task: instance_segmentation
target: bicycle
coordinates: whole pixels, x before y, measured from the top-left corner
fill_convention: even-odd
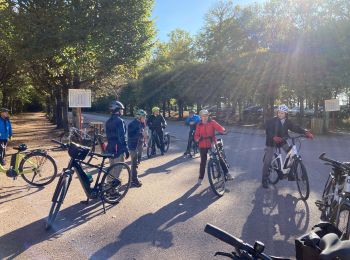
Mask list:
[[[190,144],[189,149],[190,147],[189,154],[191,157],[195,157],[198,152],[199,154],[199,149],[198,144],[199,143],[195,142],[194,137],[195,131],[192,131],[190,137]]]
[[[41,149],[37,149],[27,152],[26,153],[27,147],[24,143],[12,149],[17,151],[16,153],[8,156],[11,156],[11,161],[10,166],[8,169],[1,165],[0,166],[0,173],[5,173],[7,177],[15,179],[20,175],[28,184],[38,187],[41,187],[47,185],[53,181],[57,175],[57,166],[55,160],[50,156],[46,150]]]
[[[350,167],[349,163],[344,163],[325,157],[325,153],[322,153],[319,158],[321,160],[326,162],[325,165],[330,165],[332,169],[325,184],[324,190],[322,195],[322,199],[315,202],[316,206],[318,207],[321,212],[321,220],[328,221],[334,224],[342,233],[342,239],[349,239],[350,229]]]
[[[156,155],[156,145],[160,143],[158,139],[159,137],[155,130],[152,130],[151,133],[150,137],[148,138],[147,149],[147,157],[150,158]],[[170,145],[170,136],[169,132],[165,132],[163,136],[164,150],[165,154],[169,149]],[[154,150],[153,148],[154,146]]]
[[[207,166],[209,183],[211,188],[216,195],[220,197],[224,195],[226,185],[226,181],[230,179],[228,175],[229,164],[227,162],[225,152],[223,146],[223,139],[217,139],[214,143],[212,140],[212,145],[209,151],[209,160]]]
[[[80,144],[84,146],[90,147],[92,152],[103,153],[105,152],[106,148],[106,146],[104,142],[104,136],[100,133],[98,133],[98,129],[90,125],[90,129],[88,132],[86,128],[83,130],[77,129],[79,128],[71,127],[70,126],[69,131],[67,136],[64,134],[60,136],[60,142],[68,142],[68,143],[72,142]],[[93,158],[93,156],[88,156],[88,158],[87,162],[90,163]]]
[[[46,229],[49,230],[52,226],[56,218],[62,204],[67,194],[68,189],[72,180],[72,177],[75,171],[87,197],[86,203],[88,203],[90,199],[100,199],[103,207],[104,213],[106,213],[105,203],[114,205],[120,202],[126,195],[131,185],[131,174],[129,166],[125,163],[120,162],[111,165],[107,168],[104,167],[106,159],[114,158],[114,154],[102,154],[91,152],[89,148],[73,143],[65,144],[55,140],[51,140],[55,143],[59,144],[62,149],[67,149],[70,159],[67,168],[64,169],[60,177],[52,198],[52,203],[46,225]],[[84,161],[84,160],[89,154],[98,157],[102,158],[102,163],[98,165],[93,165]],[[97,169],[98,171],[97,177],[94,186],[92,176],[84,171],[82,165]]]
[[[287,154],[284,160],[281,151],[280,147],[277,148],[277,152],[274,153],[274,156],[268,171],[268,179],[271,184],[275,185],[279,181],[287,178],[290,180],[294,180],[296,181],[299,193],[302,200],[307,200],[310,192],[309,183],[307,172],[305,167],[302,161],[301,156],[299,153],[301,146],[300,138],[304,137],[304,135],[299,135],[299,136],[287,138],[284,138],[284,140],[288,146]],[[295,140],[299,140],[299,147],[298,149]],[[288,139],[291,139],[292,143],[288,143]]]
[[[242,260],[254,260],[258,259],[265,260],[289,260],[289,258],[271,256],[264,253],[265,245],[260,241],[255,241],[254,246],[249,244],[221,229],[208,223],[205,227],[204,232],[205,232],[226,243],[234,247],[234,252],[229,253],[227,252],[216,252],[214,256],[224,256],[231,259]],[[309,244],[305,243],[306,247],[314,251],[314,257],[310,258],[310,252],[307,259],[318,259],[322,260],[345,259],[350,259],[350,241],[340,241],[338,236],[334,233],[327,233],[321,237],[318,235],[322,232],[321,230],[317,231],[313,229],[308,237],[304,236],[305,238],[309,240]],[[296,242],[296,253],[297,259],[306,259],[302,256],[298,258],[298,248]],[[315,240],[318,240],[319,247],[313,247],[313,243],[317,244]],[[320,226],[318,224],[314,227]]]

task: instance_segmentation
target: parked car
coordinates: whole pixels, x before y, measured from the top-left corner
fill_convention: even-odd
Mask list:
[[[300,112],[300,108],[301,107],[297,106],[289,110],[289,115],[292,116],[299,116]],[[315,112],[315,110],[311,108],[304,108],[304,116],[313,116]]]
[[[261,106],[248,106],[250,107],[246,107],[243,111],[243,115],[247,116],[251,115],[255,115],[257,116],[262,115],[263,109]]]

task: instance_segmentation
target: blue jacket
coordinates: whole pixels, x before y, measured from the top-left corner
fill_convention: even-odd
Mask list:
[[[144,132],[145,125],[141,122],[138,120],[136,119],[129,123],[128,128],[128,148],[131,150],[136,150],[138,145],[143,142],[144,138],[143,134]]]
[[[196,115],[194,115],[191,117],[187,117],[185,121],[185,124],[188,125],[189,125],[191,130],[195,130],[197,123],[199,123],[201,120],[200,116],[199,116],[195,114]],[[189,124],[192,122],[194,122],[194,124]]]
[[[119,117],[119,115],[114,114],[107,120],[105,130],[106,128],[106,134],[108,143],[106,149],[108,153],[110,153],[115,154],[116,158],[128,151],[127,147],[126,138],[126,126],[124,120]]]
[[[0,119],[0,139],[3,140],[8,140],[12,135],[12,127],[9,119],[3,119],[1,116]]]

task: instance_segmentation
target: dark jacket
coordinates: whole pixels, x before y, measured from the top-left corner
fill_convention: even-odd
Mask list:
[[[150,115],[147,120],[147,125],[152,131],[155,130],[161,130],[162,128],[167,126],[167,124],[163,116],[159,114],[158,116]]]
[[[282,125],[281,121],[278,117],[274,117],[266,122],[266,146],[268,146],[272,147],[276,145],[273,139],[274,136],[283,137],[281,138],[289,137],[288,130],[292,131],[293,132],[301,134],[305,134],[306,130],[297,125],[293,124],[294,123],[287,118],[286,117],[284,124]]]
[[[8,140],[8,138],[12,136],[12,129],[11,124],[9,119],[3,119],[1,116],[0,119],[0,139],[3,140]]]
[[[106,128],[106,134],[108,142],[106,150],[109,153],[115,154],[116,157],[118,157],[129,150],[127,149],[126,136],[126,126],[124,120],[119,117],[119,115],[114,114],[107,120],[105,130]]]
[[[136,119],[133,120],[133,121],[128,124],[128,146],[129,150],[136,150],[138,145],[143,143],[144,137],[144,132],[145,126],[143,123]]]

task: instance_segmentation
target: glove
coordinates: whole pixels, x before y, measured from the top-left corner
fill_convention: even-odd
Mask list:
[[[125,154],[125,159],[127,160],[128,159],[130,155],[128,151],[126,151]]]
[[[308,131],[305,133],[306,138],[310,139],[314,139],[314,137],[312,133]]]
[[[283,142],[283,138],[282,138],[278,136],[274,136],[273,139],[273,141],[277,144],[279,144]]]

